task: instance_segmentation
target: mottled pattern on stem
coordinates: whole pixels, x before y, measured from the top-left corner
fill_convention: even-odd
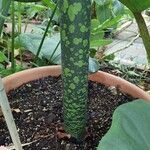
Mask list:
[[[86,112],[87,108],[88,90],[88,70],[89,48],[90,28],[91,4],[91,0],[61,0],[59,5],[61,16],[61,32],[62,64],[62,73],[64,93],[63,92],[64,112],[64,122],[65,130],[73,136],[77,138],[81,138],[84,134],[86,123]]]

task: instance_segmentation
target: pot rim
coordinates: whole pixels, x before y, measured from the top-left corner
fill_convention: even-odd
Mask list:
[[[47,66],[35,68],[33,68],[18,72],[3,78],[2,81],[3,79],[4,86],[7,93],[11,90],[15,89],[24,84],[33,80],[34,80],[49,76],[57,76],[61,75],[61,66],[59,65],[55,65],[51,66]],[[150,101],[150,95],[135,85],[125,80],[120,77],[108,73],[101,71],[99,71],[90,75],[89,74],[89,79],[92,81],[98,82],[107,86],[114,86],[118,88],[123,92],[132,96],[136,98],[143,99]]]

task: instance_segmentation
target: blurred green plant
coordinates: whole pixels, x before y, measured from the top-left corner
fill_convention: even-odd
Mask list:
[[[11,2],[11,0],[0,0],[0,36],[2,33],[3,27],[6,16],[7,18],[7,13],[8,13]]]
[[[49,20],[45,31],[44,33],[41,41],[38,49],[35,57],[34,59],[35,63],[37,60],[42,47],[47,34],[49,28],[51,24],[53,18],[57,9],[58,3],[58,1],[55,7]]]
[[[115,17],[119,15],[122,16],[125,14],[124,7],[118,0],[94,0],[94,1],[96,4],[96,12],[97,18],[101,24],[105,22],[106,20],[115,18]]]

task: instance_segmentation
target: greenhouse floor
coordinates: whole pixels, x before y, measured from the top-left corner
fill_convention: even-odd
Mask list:
[[[115,52],[115,56],[116,56],[115,60],[127,64],[135,64],[144,65],[148,63],[146,57],[146,52],[141,38],[139,34],[137,25],[135,21],[131,22],[127,22],[122,29],[120,29],[114,39],[113,43],[107,46],[105,53],[108,54]],[[149,29],[150,32],[150,17],[146,17],[145,15],[146,22]],[[117,52],[115,51],[119,51]]]

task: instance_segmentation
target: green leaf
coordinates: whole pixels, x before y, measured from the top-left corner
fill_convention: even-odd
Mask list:
[[[121,3],[117,0],[99,0],[95,2],[97,3],[96,6],[96,10],[97,18],[101,24],[105,22],[106,20],[110,19],[110,20],[114,18],[119,15],[123,16],[124,12],[124,7],[122,3]]]
[[[105,5],[109,4],[111,1],[112,0],[94,0],[97,4],[102,6]]]
[[[121,2],[125,5],[133,12],[141,12],[146,9],[150,7],[150,0],[118,0]]]
[[[115,59],[115,54],[113,53],[105,56],[104,57],[105,62],[106,61],[110,61]]]
[[[124,15],[125,13],[124,5],[117,0],[114,0],[113,5],[113,11],[116,16],[119,14],[120,16],[121,14]]]
[[[150,150],[150,102],[142,100],[137,100],[132,102],[124,104],[118,107],[115,111],[113,117],[113,121],[110,129],[100,142],[98,149],[99,150]]]
[[[14,73],[11,68],[6,69],[2,68],[4,69],[0,69],[0,75],[3,77],[8,76]],[[24,68],[22,66],[18,65],[17,65],[15,69],[15,72],[18,72],[24,70]]]
[[[134,77],[132,76],[137,77],[141,76],[134,71],[128,71],[127,73],[128,75]]]
[[[93,57],[91,58],[95,57],[97,50],[94,48],[90,48],[90,57]]]
[[[5,16],[0,13],[0,19],[6,19],[9,18]]]
[[[54,54],[53,53],[57,45],[60,40],[60,34],[56,34],[54,35],[53,36],[49,38],[47,37],[44,42],[40,53],[39,56],[40,59],[45,58],[51,62],[51,63],[56,64],[60,64],[60,55],[61,51],[60,44]],[[15,46],[17,46],[18,48],[18,46],[28,50],[34,54],[35,55],[36,55],[38,48],[42,38],[42,36],[35,34],[31,34],[27,33],[29,34],[20,34],[18,37],[15,41]]]
[[[102,23],[106,21],[106,20],[111,18],[112,16],[111,9],[109,7],[110,4],[106,4],[108,5],[101,5],[103,6],[99,5],[96,5],[96,11],[97,17],[100,23]]]
[[[109,28],[113,26],[116,26],[119,22],[122,17],[123,16],[119,15],[115,17],[116,18],[106,20],[104,23],[98,26],[97,30],[100,30]]]
[[[5,66],[4,65],[0,63],[0,71],[5,69]]]
[[[103,39],[104,37],[104,31],[102,31],[98,30],[100,31],[95,31],[92,33],[91,34],[91,39],[89,40],[94,41],[99,39]]]
[[[99,39],[95,40],[96,39],[92,40],[91,41],[90,46],[92,47],[96,47],[108,45],[108,44],[112,43],[112,40],[103,39]]]
[[[55,3],[49,0],[42,0],[43,4],[47,6],[53,10],[55,9],[55,5],[57,5]]]
[[[35,4],[37,5],[31,4],[31,8],[30,6],[27,12],[28,16],[30,16],[30,18],[35,17],[33,16],[37,13],[42,13],[42,11],[44,11],[48,8],[46,6]]]
[[[60,44],[57,49],[54,54],[53,53],[56,47],[60,40],[60,34],[56,34],[49,38],[46,38],[44,42],[40,53],[39,56],[40,59],[45,58],[51,63],[54,64],[60,64],[61,62],[61,49]],[[28,33],[27,34],[23,33],[24,34],[20,34],[15,40],[15,47],[18,48],[20,47],[28,50],[34,54],[35,55],[39,46],[42,36],[36,34],[32,34]],[[89,72],[96,72],[99,68],[99,63],[93,58],[89,58]]]
[[[93,30],[99,26],[100,25],[100,21],[99,23],[98,19],[92,19],[91,22],[91,30]]]
[[[0,51],[0,61],[1,63],[5,61],[7,62],[9,60],[7,58],[4,54],[4,53]]]

